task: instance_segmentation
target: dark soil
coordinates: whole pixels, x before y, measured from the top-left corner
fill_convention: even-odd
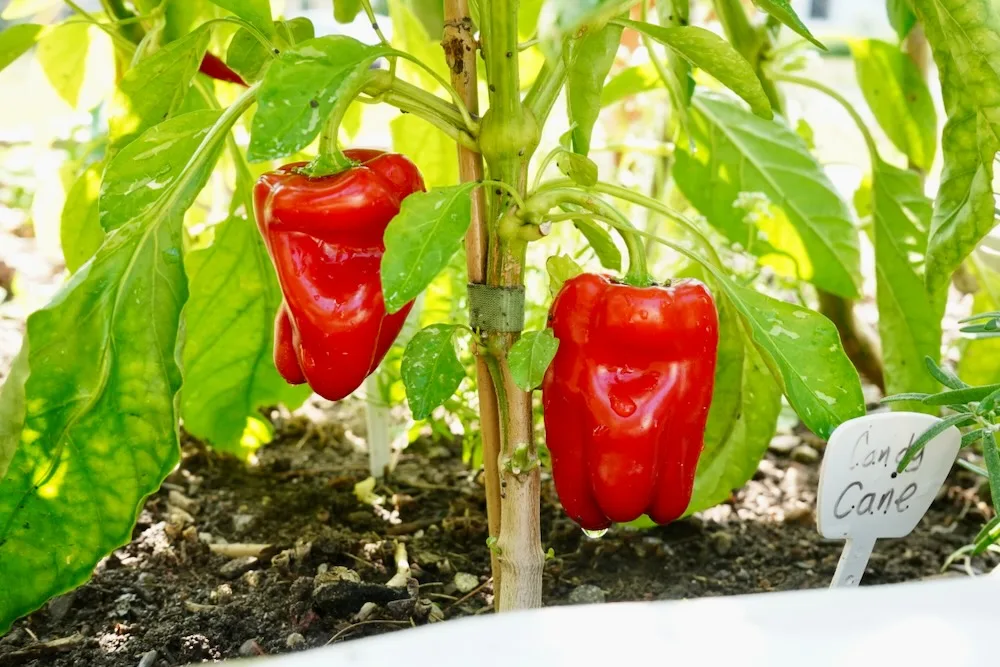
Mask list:
[[[297,650],[461,616],[492,612],[483,482],[463,465],[458,445],[418,441],[405,452],[392,478],[374,490],[382,503],[361,503],[353,487],[367,476],[365,455],[346,428],[359,421],[356,415],[335,413],[328,425],[308,428],[305,420],[278,421],[279,440],[260,452],[260,464],[251,467],[213,455],[195,442],[185,444],[183,465],[147,503],[130,543],[102,562],[90,582],[18,623],[0,642],[0,665],[154,667]],[[755,478],[728,503],[696,517],[647,531],[613,530],[600,539],[588,538],[560,512],[549,478],[543,485],[542,538],[555,553],[545,567],[544,600],[548,606],[573,602],[674,599],[828,586],[842,546],[818,537],[813,514],[818,462],[801,463],[782,453],[797,441],[786,434],[760,466]],[[906,539],[879,542],[863,584],[886,584],[937,576],[949,554],[970,541],[981,527],[986,507],[977,495],[980,481],[969,474],[956,470],[916,531]],[[396,544],[405,545],[413,579],[406,589],[385,586],[396,572]],[[959,561],[945,577],[985,571],[997,564],[993,555],[967,563]],[[225,541],[257,552],[254,558],[230,558],[212,551]],[[799,449],[795,459],[811,460],[817,452]]]

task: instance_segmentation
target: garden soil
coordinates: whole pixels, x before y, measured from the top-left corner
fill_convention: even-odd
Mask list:
[[[275,413],[277,440],[261,450],[255,466],[213,454],[199,443],[185,438],[182,464],[146,503],[130,542],[100,563],[91,581],[19,622],[0,642],[0,664],[57,667],[164,667],[226,658],[290,652],[492,611],[483,480],[461,462],[461,444],[420,439],[404,451],[392,476],[371,490],[355,487],[367,477],[362,404],[350,401],[316,408],[324,419]],[[753,479],[720,507],[668,526],[645,530],[614,529],[596,540],[587,536],[561,513],[549,476],[543,476],[542,545],[551,551],[544,570],[544,604],[555,605],[600,601],[665,600],[826,587],[834,571],[842,545],[819,537],[813,512],[822,444],[807,433],[778,435]],[[934,577],[982,575],[998,564],[995,556],[955,562],[941,572],[950,554],[971,541],[984,522],[986,491],[977,477],[956,468],[918,528],[906,539],[879,541],[862,585],[883,585]]]

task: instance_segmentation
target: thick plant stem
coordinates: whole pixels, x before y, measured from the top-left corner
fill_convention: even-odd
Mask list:
[[[501,525],[500,480],[498,469],[500,454],[500,425],[496,394],[484,355],[476,353],[476,373],[479,399],[480,425],[483,453],[489,535],[492,540],[499,540]],[[467,0],[448,0],[445,5],[445,24],[442,43],[451,73],[452,84],[462,98],[468,110],[474,114],[478,113],[476,46]],[[474,192],[470,226],[465,241],[468,279],[470,283],[485,283],[487,259],[486,203],[482,188]],[[478,152],[460,145],[458,149],[459,171],[462,182],[479,181],[483,179],[482,157]],[[502,584],[496,551],[491,549],[491,558],[494,591],[498,593]],[[495,605],[499,603],[500,595],[494,595]]]
[[[509,374],[506,356],[519,334],[487,331],[485,341],[501,418],[500,486],[501,490],[501,531],[495,546],[502,585],[499,590],[498,610],[502,611],[541,607],[541,582],[544,559],[540,538],[539,507],[540,473],[534,439],[530,394],[518,388]],[[479,137],[481,150],[493,180],[501,181],[523,195],[526,189],[527,164],[538,143],[538,130],[534,114],[521,102],[519,86],[517,28],[518,0],[482,0],[480,30],[489,90],[490,108],[483,118]],[[523,286],[526,244],[523,240],[504,238],[497,233],[500,219],[511,205],[511,197],[501,188],[496,188],[490,197],[487,284],[497,287],[518,288]]]

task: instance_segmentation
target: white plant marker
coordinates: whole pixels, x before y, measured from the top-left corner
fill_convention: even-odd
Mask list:
[[[820,470],[817,517],[819,532],[826,538],[847,540],[830,587],[858,586],[877,538],[903,538],[912,531],[928,509],[955,460],[960,446],[961,436],[957,427],[951,427],[928,443],[903,472],[897,474],[896,468],[910,445],[925,431],[939,421],[937,417],[919,413],[897,412],[865,416],[845,422],[836,429],[829,439]]]

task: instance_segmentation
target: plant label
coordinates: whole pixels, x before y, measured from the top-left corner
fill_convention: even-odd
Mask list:
[[[913,442],[924,432],[940,420],[936,417],[919,413],[897,412],[865,416],[848,421],[839,426],[830,437],[821,466],[817,510],[818,529],[823,537],[847,540],[830,587],[855,586],[859,584],[877,538],[900,538],[910,533],[928,509],[958,454],[961,438],[959,430],[953,426],[928,443],[912,460],[902,472],[897,472],[898,465]]]

